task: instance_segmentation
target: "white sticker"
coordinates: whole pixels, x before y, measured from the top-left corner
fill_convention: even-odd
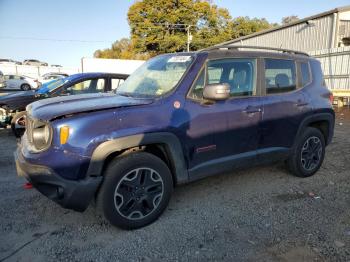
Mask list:
[[[187,62],[191,60],[191,56],[175,56],[171,57],[168,61],[169,62],[179,63],[183,63]]]

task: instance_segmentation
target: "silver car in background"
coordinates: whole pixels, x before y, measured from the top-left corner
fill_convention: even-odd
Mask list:
[[[24,60],[23,63],[23,65],[41,66],[48,66],[48,63],[39,61],[40,60],[31,59],[27,59],[29,60]]]
[[[0,73],[0,88],[5,88],[6,86],[6,82],[3,74],[1,70]]]
[[[26,90],[36,89],[40,87],[42,85],[41,84],[38,80],[27,76],[11,75],[6,75],[4,76],[6,83],[6,89],[20,89],[25,91]]]
[[[70,75],[63,73],[47,73],[43,75],[39,78],[39,82],[41,82],[43,84],[52,80],[57,79],[68,77]]]
[[[10,59],[0,59],[0,64],[3,65],[20,65],[23,63]]]

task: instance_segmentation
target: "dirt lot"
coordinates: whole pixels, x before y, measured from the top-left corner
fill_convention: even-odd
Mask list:
[[[233,174],[223,174],[177,188],[166,211],[157,222],[145,228],[134,231],[125,231],[114,228],[97,217],[94,208],[90,207],[84,214],[63,209],[47,199],[35,190],[23,189],[24,179],[16,177],[13,155],[16,145],[15,139],[5,130],[0,130],[0,261],[158,261],[162,260],[179,261],[225,260],[232,261],[350,261],[350,256],[350,135],[350,110],[338,111],[334,141],[327,149],[325,162],[320,171],[313,177],[306,179],[297,178],[287,174],[283,164],[278,164],[241,171]]]

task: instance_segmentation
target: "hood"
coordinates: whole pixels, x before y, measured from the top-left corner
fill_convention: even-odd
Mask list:
[[[151,99],[138,99],[129,97],[119,96],[114,94],[102,93],[96,94],[89,94],[60,97],[51,98],[37,101],[27,106],[27,111],[29,115],[37,119],[44,120],[50,120],[61,116],[92,111],[122,107],[149,104],[154,101]]]
[[[6,103],[6,101],[9,101],[22,98],[24,97],[28,97],[35,96],[35,92],[31,90],[29,91],[24,91],[14,92],[7,95],[1,96],[0,97],[0,104]]]

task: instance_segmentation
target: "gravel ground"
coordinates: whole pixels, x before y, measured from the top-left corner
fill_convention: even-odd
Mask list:
[[[325,161],[321,169],[315,176],[305,179],[296,178],[287,173],[283,164],[278,164],[244,170],[230,174],[223,174],[179,187],[175,191],[168,208],[158,221],[145,228],[133,231],[125,231],[115,228],[98,218],[93,207],[82,213],[62,209],[36,191],[23,189],[24,179],[16,177],[14,162],[12,153],[16,146],[16,140],[5,130],[0,130],[0,261],[178,261],[196,261],[211,260],[246,261],[350,261],[350,188],[349,173],[350,167],[350,110],[338,111],[334,141],[327,149]]]

